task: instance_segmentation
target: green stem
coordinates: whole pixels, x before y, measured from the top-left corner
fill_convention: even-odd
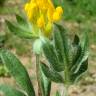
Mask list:
[[[68,96],[68,88],[66,86],[65,89],[64,96]]]
[[[68,69],[68,65],[66,63],[64,74],[66,86],[67,85],[71,84],[70,83],[70,75],[68,71],[70,71]]]
[[[61,96],[68,96],[68,89],[70,85],[70,77],[68,65],[66,63],[64,74],[65,78],[64,89],[64,94]]]
[[[41,85],[40,74],[40,57],[37,53],[36,56],[36,73],[38,85],[38,96],[43,96]]]
[[[68,90],[69,86],[64,85],[64,87],[63,85],[61,91],[62,89],[61,93],[61,96],[70,96],[68,94]]]

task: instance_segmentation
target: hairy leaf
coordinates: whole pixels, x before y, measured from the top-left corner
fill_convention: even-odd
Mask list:
[[[65,53],[64,55],[64,49],[63,40],[61,39],[63,39],[59,31],[57,29],[54,33],[54,41],[56,52],[57,55],[59,59],[59,63],[62,63],[57,67],[60,67],[62,72],[63,70],[64,72],[64,65],[65,59],[64,61],[65,55],[64,57]],[[61,68],[60,66],[61,64]]]
[[[65,56],[64,54],[65,58],[65,65],[66,63],[69,67],[71,65],[72,61],[72,55],[70,49],[71,47],[69,43],[70,43],[68,40],[68,35],[66,31],[63,27],[64,26],[58,25],[56,23],[56,25],[59,30],[61,37],[63,41],[64,52]]]
[[[33,37],[37,37],[35,36],[34,36],[32,32],[27,29],[21,28],[23,27],[18,26],[18,24],[16,25],[17,24],[12,24],[12,23],[6,20],[6,23],[10,31],[14,33],[16,35],[20,37],[28,39],[32,39]]]
[[[47,40],[49,39],[45,39],[43,40],[42,41],[42,45],[44,54],[51,66],[57,71],[63,71],[61,70],[62,68],[62,64],[60,63],[59,62],[58,58],[56,54],[55,49],[52,44],[51,41]]]
[[[46,77],[53,81],[57,83],[63,83],[64,81],[61,75],[55,71],[52,70],[48,68],[45,64],[41,64],[42,68],[43,71]]]
[[[80,41],[78,35],[75,34],[74,41],[73,40],[73,45],[78,45]]]
[[[81,47],[82,47],[82,49],[81,54],[76,63],[77,67],[75,71],[73,72],[76,73],[77,73],[80,68],[80,67],[83,63],[83,62],[87,60],[89,55],[88,48],[89,42],[88,41],[88,37],[85,33],[85,37],[83,42],[84,42]]]
[[[80,56],[82,52],[82,49],[80,43],[79,37],[76,35],[75,34],[74,40],[72,44],[73,50],[72,49],[73,53],[72,52],[73,56],[72,65],[71,68],[70,66],[71,70],[75,70],[74,69],[76,65],[75,64]]]
[[[26,91],[29,96],[35,96],[35,92],[34,91],[33,86],[30,79],[28,74],[25,68],[22,64],[16,57],[17,56],[15,56],[10,52],[7,50],[3,50],[0,52],[0,56],[3,62],[6,66],[11,75],[13,76],[21,88],[25,91]]]
[[[16,14],[16,18],[19,25],[20,24],[22,26],[26,27],[27,29],[29,26],[29,25],[26,19],[27,18],[21,17],[21,16]],[[29,30],[30,29],[28,29],[28,30]]]
[[[88,67],[88,58],[87,60],[83,62],[79,69],[77,73],[73,73],[71,76],[72,83],[73,82],[77,82],[79,79],[83,74],[83,73],[87,71]]]
[[[40,63],[40,72],[41,70],[40,75],[41,79],[40,77],[41,82],[41,86],[43,91],[43,95],[46,96],[50,96],[51,88],[51,81],[47,78],[43,72],[41,65]]]
[[[8,85],[0,85],[0,93],[4,94],[4,96],[27,96],[25,94],[21,92],[16,89],[15,89]],[[1,95],[0,94],[0,96],[1,96]]]

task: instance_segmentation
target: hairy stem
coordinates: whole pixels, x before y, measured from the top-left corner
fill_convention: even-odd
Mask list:
[[[40,56],[36,54],[36,73],[38,85],[38,96],[43,96],[41,85],[40,76]]]
[[[65,86],[65,89],[64,96],[68,96],[68,86]]]
[[[63,90],[63,94],[60,96],[68,96],[68,90],[70,83],[70,77],[68,65],[66,64],[64,73],[65,81],[64,85],[63,88],[64,86]]]
[[[69,96],[68,93],[68,89],[69,87],[64,85],[62,86],[61,87],[61,91],[60,89],[61,93],[60,91],[61,95],[62,96]]]

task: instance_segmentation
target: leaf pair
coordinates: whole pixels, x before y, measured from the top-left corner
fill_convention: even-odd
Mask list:
[[[26,18],[24,18],[18,15],[16,15],[16,20],[18,21],[13,23],[7,20],[6,19],[6,23],[10,31],[14,33],[12,34],[14,34],[22,38],[28,39],[32,39],[33,37],[37,37],[35,36],[37,35],[33,34],[32,30],[33,32],[31,24],[28,22],[27,22]]]
[[[79,37],[75,35],[75,36],[73,44],[73,48],[75,45],[76,50],[74,50],[75,52],[74,56],[75,55],[73,59],[73,62],[71,68],[72,66],[71,71],[73,73],[71,77],[73,78],[70,78],[74,81],[77,81],[82,74],[88,69],[88,54],[89,56],[88,47],[89,46],[88,42],[89,44],[88,39],[88,35],[89,34],[85,33],[84,38],[84,40],[80,43]]]
[[[42,64],[41,63],[42,69],[47,78],[48,78],[52,81],[56,82],[57,83],[63,83],[64,81],[62,77],[59,73],[54,70],[54,71],[47,66],[47,65],[43,63]]]
[[[21,90],[24,90],[28,95],[29,96],[35,96],[35,92],[33,88],[33,86],[30,79],[28,74],[25,68],[17,58],[10,52],[5,50],[1,50],[0,52],[0,56],[3,62],[6,66],[10,73],[15,79],[19,86],[20,86]],[[14,90],[14,91],[13,91],[10,93],[7,94],[16,94],[14,93],[15,91],[16,90],[15,89],[9,87],[4,85],[3,86],[2,84],[0,89],[2,89],[0,91],[4,91],[5,95],[6,95],[8,91],[7,92],[7,88],[9,90],[13,89],[11,90]],[[16,91],[18,93],[15,95],[12,96],[18,96],[16,95],[18,94],[21,92],[17,91],[19,92]],[[5,90],[3,89],[2,88],[5,88]],[[13,95],[9,95],[11,96]]]
[[[64,83],[67,80],[72,83],[76,81],[81,75],[83,73],[87,70],[88,66],[88,38],[86,34],[82,45],[82,42],[81,44],[79,38],[76,34],[74,40],[73,44],[72,42],[71,42],[65,29],[60,25],[57,25],[57,23],[55,28],[53,42],[51,42],[51,41],[47,39],[43,39],[42,41],[43,45],[42,44],[44,54],[50,65],[49,64],[49,68],[43,66],[43,70],[46,76],[52,80],[53,81],[58,82],[58,81],[55,80],[59,80],[59,84],[60,83]],[[61,72],[65,73],[62,76]],[[62,80],[59,78],[63,78]],[[57,74],[58,76],[55,75]],[[63,79],[63,82],[62,81]]]

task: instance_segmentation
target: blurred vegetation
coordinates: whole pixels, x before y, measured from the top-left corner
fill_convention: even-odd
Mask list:
[[[65,15],[65,19],[68,19],[66,20],[71,19],[81,22],[82,21],[83,22],[84,20],[84,23],[86,19],[87,20],[94,16],[96,16],[96,9],[95,11],[96,7],[95,3],[96,5],[96,0],[63,0],[64,2]]]
[[[64,14],[63,16],[65,23],[68,22],[71,24],[71,22],[73,26],[74,24],[74,23],[78,25],[78,29],[77,32],[81,33],[82,31],[82,29],[89,31],[89,33],[92,38],[90,39],[91,41],[89,42],[94,43],[96,44],[96,37],[95,39],[96,35],[96,28],[95,30],[96,24],[95,25],[96,21],[96,0],[53,0],[55,5],[55,6],[60,5],[62,5],[64,9]]]
[[[9,76],[8,71],[6,68],[4,64],[3,65],[0,58],[0,76]],[[5,36],[6,35],[0,35],[0,48],[4,48],[5,38],[6,40]]]
[[[3,6],[6,0],[0,0],[0,6]]]
[[[89,30],[89,33],[92,38],[90,39],[91,41],[90,42],[96,43],[96,37],[95,39],[96,35],[96,29],[93,27],[96,27],[95,23],[96,21],[96,9],[95,11],[96,7],[95,3],[96,5],[96,0],[64,0],[64,11],[65,9],[64,15],[64,19],[67,20],[71,20],[76,22],[80,24],[80,27],[84,26],[82,27],[85,28],[87,30]]]

